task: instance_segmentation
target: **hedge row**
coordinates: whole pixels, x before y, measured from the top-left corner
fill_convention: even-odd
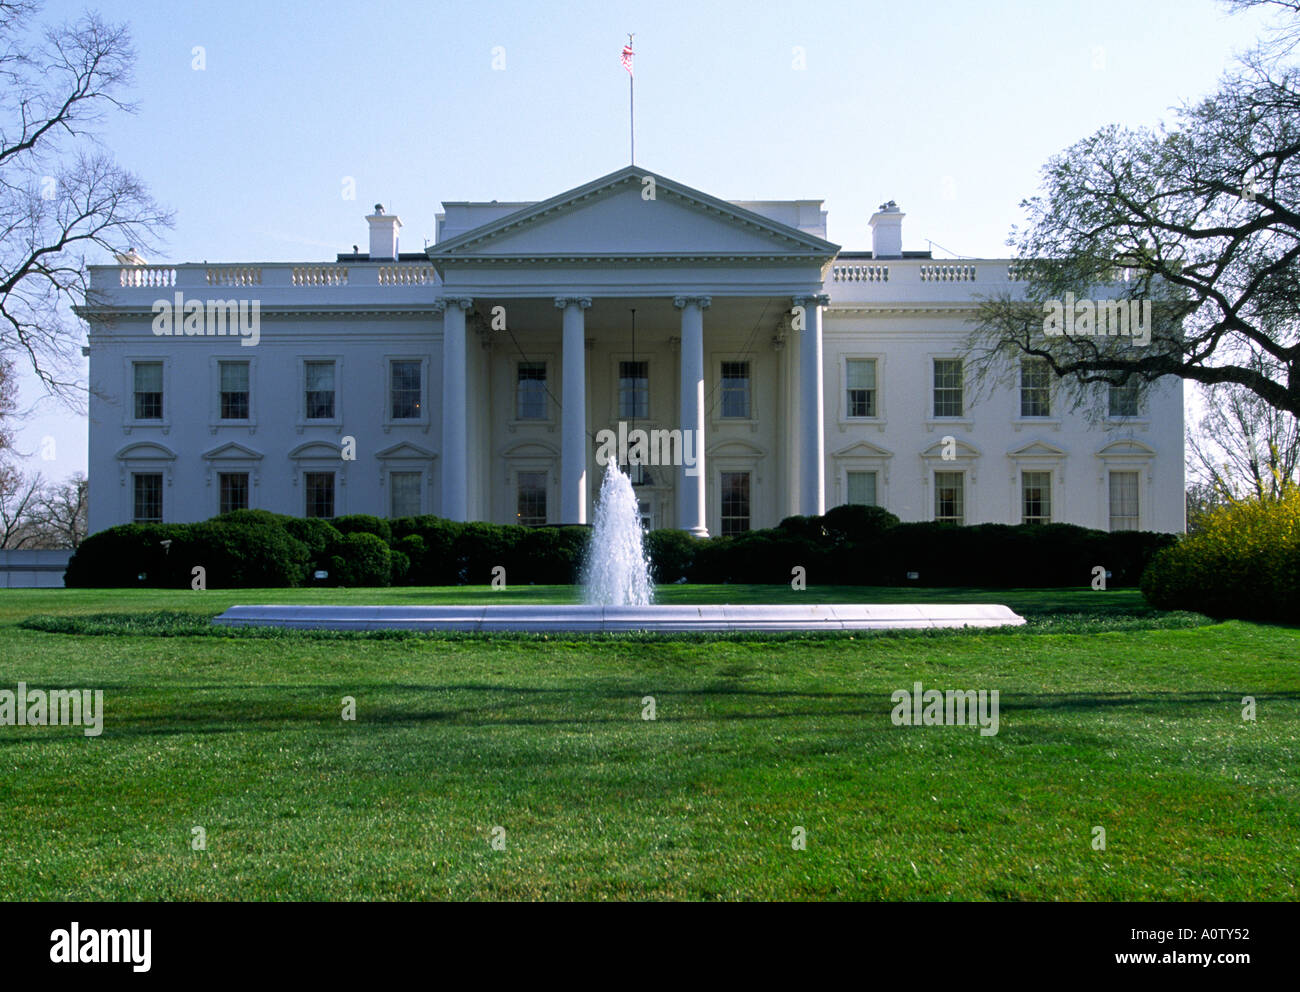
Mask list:
[[[1153,554],[1177,541],[1174,535],[1149,532],[1104,532],[1067,524],[958,526],[931,522],[904,523],[880,508],[843,506],[830,511],[823,517],[789,517],[776,528],[753,531],[734,537],[692,542],[683,532],[657,531],[649,536],[657,581],[790,583],[794,567],[802,567],[807,584],[957,586],[1001,588],[1089,586],[1098,565],[1107,572],[1107,588],[1136,586]]]
[[[204,567],[207,588],[292,586],[319,582],[351,586],[488,584],[501,566],[508,584],[566,584],[578,581],[588,536],[586,527],[530,528],[482,523],[457,523],[429,515],[388,520],[366,515],[343,516],[330,521],[289,517],[247,509],[195,524],[124,525],[87,537],[71,561],[64,581],[71,587],[191,587],[195,565]],[[807,584],[1033,587],[1088,585],[1097,566],[1107,569],[1109,586],[1134,586],[1154,553],[1176,541],[1172,535],[1139,532],[1107,533],[1064,524],[956,526],[932,523],[906,523],[879,507],[842,506],[817,517],[790,517],[775,528],[701,541],[682,531],[657,530],[646,538],[656,581],[789,583],[794,569],[802,566]]]
[[[1217,508],[1205,516],[1197,532],[1155,556],[1140,584],[1145,597],[1155,608],[1194,610],[1211,616],[1300,623],[1300,488],[1289,486],[1280,498],[1255,499]]]
[[[344,516],[331,520],[294,518],[259,510],[240,510],[196,524],[122,525],[88,536],[70,562],[64,579],[68,587],[192,587],[195,566],[203,567],[206,588],[274,587],[319,584],[354,586],[484,584],[492,581],[494,566],[504,566],[508,583],[564,584],[576,581],[587,536],[586,528],[531,528],[475,523],[457,523],[430,516],[389,520],[367,515]]]

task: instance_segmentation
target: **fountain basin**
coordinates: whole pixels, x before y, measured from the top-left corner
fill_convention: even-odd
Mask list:
[[[366,631],[396,629],[462,632],[569,632],[592,633],[644,632],[684,633],[695,632],[782,632],[1019,626],[1026,621],[1002,604],[834,604],[794,605],[647,605],[641,606],[555,605],[500,605],[448,606],[363,606],[235,605],[213,620],[215,625],[235,627],[268,626],[291,628]]]

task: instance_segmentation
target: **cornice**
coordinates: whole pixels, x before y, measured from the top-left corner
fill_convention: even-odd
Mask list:
[[[452,269],[470,266],[519,265],[598,265],[697,264],[701,263],[726,264],[762,262],[773,263],[822,264],[825,255],[809,250],[796,252],[742,252],[724,253],[702,252],[652,253],[602,253],[556,254],[542,253],[451,256],[440,259],[445,268]]]

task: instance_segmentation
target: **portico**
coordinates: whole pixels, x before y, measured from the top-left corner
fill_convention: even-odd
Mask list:
[[[813,233],[631,166],[550,200],[530,205],[445,204],[439,242],[427,252],[442,279],[441,514],[452,519],[499,519],[509,509],[509,493],[545,478],[548,523],[585,524],[603,467],[596,463],[595,433],[628,422],[690,435],[697,464],[632,470],[654,526],[672,526],[707,537],[710,519],[726,516],[714,486],[739,486],[737,465],[761,473],[772,516],[825,510],[821,289],[837,247]],[[804,226],[825,224],[820,212]]]

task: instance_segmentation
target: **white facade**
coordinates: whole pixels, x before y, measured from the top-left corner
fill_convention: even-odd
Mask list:
[[[1005,260],[944,262],[902,249],[902,213],[889,204],[871,219],[873,251],[845,252],[827,241],[821,200],[729,203],[632,166],[540,203],[444,203],[436,244],[420,254],[398,252],[399,220],[378,210],[369,218],[371,250],[324,263],[147,265],[125,256],[121,265],[92,267],[92,296],[80,310],[90,323],[90,530],[136,520],[194,521],[240,504],[295,515],[432,513],[458,520],[586,523],[599,483],[598,449],[602,430],[681,430],[702,446],[697,465],[650,465],[638,490],[648,524],[717,535],[848,502],[876,502],[908,521],[950,517],[969,523],[1047,519],[1093,527],[1180,531],[1184,527],[1182,382],[1159,383],[1136,413],[1094,423],[1066,411],[1055,394],[1015,384],[977,399],[961,352],[978,296],[1016,286]],[[214,301],[242,301],[259,314],[256,335],[213,334]],[[203,316],[160,335],[160,304],[195,302]]]

